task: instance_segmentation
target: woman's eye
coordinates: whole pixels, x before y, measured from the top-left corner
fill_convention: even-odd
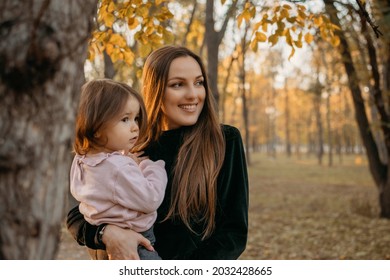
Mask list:
[[[175,84],[171,84],[171,87],[175,88],[179,88],[182,84],[183,83],[173,83]]]
[[[203,86],[204,85],[204,81],[202,80],[198,81],[194,84],[197,86]]]

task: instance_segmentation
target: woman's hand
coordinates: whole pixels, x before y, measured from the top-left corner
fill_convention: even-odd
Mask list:
[[[154,251],[154,249],[149,240],[138,233],[132,230],[128,229],[124,229],[114,225],[107,225],[104,231],[102,239],[103,243],[105,244],[107,253],[110,260],[139,260],[138,250],[137,252],[138,245],[144,246],[147,250]]]

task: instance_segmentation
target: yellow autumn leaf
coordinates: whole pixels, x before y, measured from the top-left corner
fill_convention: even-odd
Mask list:
[[[132,65],[134,61],[134,53],[133,53],[130,51],[126,51],[124,52],[123,53],[124,57],[124,61],[127,63],[125,64]]]
[[[105,47],[106,52],[110,57],[113,52],[114,48],[114,46],[112,44],[108,43],[107,43]]]
[[[174,34],[168,30],[164,29],[163,32],[163,40],[168,44],[169,44],[173,43],[174,39]]]
[[[110,43],[119,47],[124,47],[126,46],[126,42],[124,38],[121,35],[117,34],[112,34],[109,40],[109,44]]]
[[[338,36],[334,36],[331,38],[331,42],[332,46],[336,47],[339,46],[340,42],[340,38]]]
[[[293,46],[293,42],[290,32],[288,31],[285,36],[286,36],[286,41],[288,45]]]
[[[297,6],[299,10],[306,11],[306,7],[300,4],[295,5]]]
[[[128,5],[126,9],[126,14],[125,12],[126,17],[130,18],[134,17],[135,13],[135,10],[133,6],[129,5]]]
[[[251,48],[253,52],[257,52],[258,48],[258,43],[256,39],[254,39],[250,44],[250,48]]]
[[[113,14],[106,14],[106,15],[103,19],[104,23],[107,27],[112,28],[113,24],[114,23],[116,18],[115,17]]]
[[[280,12],[280,19],[287,18],[289,17],[289,13],[287,9],[283,8]]]
[[[142,77],[142,69],[138,69],[136,72],[136,74],[137,78],[141,79]]]
[[[306,13],[304,11],[298,10],[298,18],[303,19],[301,20],[305,20],[307,17]]]
[[[267,32],[268,28],[268,23],[267,22],[263,22],[262,25],[262,30],[265,32]]]
[[[320,30],[320,34],[321,38],[325,41],[327,41],[328,37],[328,34],[324,28],[321,28]]]
[[[114,2],[115,1],[110,1],[108,5],[107,10],[110,14],[111,13],[116,10],[116,6]]]
[[[280,21],[278,21],[277,24],[277,32],[280,32],[281,35],[285,29],[285,25],[286,27],[285,23],[284,23]]]
[[[292,58],[295,53],[295,49],[296,48],[292,47],[292,50],[288,58],[289,61],[291,58]]]
[[[250,18],[254,18],[256,14],[256,9],[253,5],[249,10],[250,16]]]
[[[268,43],[269,41],[272,45],[270,46],[273,46],[278,42],[279,38],[279,36],[275,34],[272,35],[268,37]]]
[[[120,58],[119,53],[117,49],[115,49],[109,54],[111,59],[113,63],[117,62]]]
[[[314,38],[312,34],[308,32],[308,33],[305,34],[304,38],[307,44],[310,44],[313,40]]]
[[[291,16],[293,17],[287,17],[286,20],[291,23],[294,24],[296,22],[297,18],[296,16]]]
[[[332,23],[329,25],[331,26],[333,30],[341,30],[341,28],[339,26]]]
[[[152,50],[151,46],[148,44],[143,44],[145,45],[141,45],[140,48],[140,56],[144,58],[148,56]]]
[[[237,17],[237,21],[238,27],[240,27],[242,23],[243,18],[243,14],[239,14]]]
[[[294,43],[296,47],[301,48],[302,48],[302,41],[298,40],[295,40]]]
[[[133,17],[131,18],[129,18],[128,21],[128,25],[129,29],[132,29],[130,30],[137,28],[139,26],[139,22],[137,18]]]
[[[148,26],[145,31],[146,36],[147,35],[150,35],[154,33],[152,32],[156,32],[155,31],[154,27]]]
[[[301,41],[302,41],[302,38],[303,34],[301,31],[298,35],[298,40]]]
[[[266,42],[267,40],[267,36],[263,33],[258,31],[255,33],[256,39],[257,41],[262,42]]]
[[[243,16],[246,22],[249,22],[252,17],[251,12],[248,10],[244,10],[243,12]]]
[[[137,14],[143,18],[146,19],[144,18],[148,18],[149,13],[149,9],[145,6],[143,6],[138,9],[137,10]]]
[[[156,4],[157,6],[166,1],[167,0],[156,0]]]
[[[322,26],[323,20],[323,19],[320,15],[319,17],[315,17],[313,21],[316,26],[319,27],[321,24]]]
[[[95,58],[95,51],[93,47],[90,47],[88,50],[88,54],[87,59],[91,61],[93,61]]]

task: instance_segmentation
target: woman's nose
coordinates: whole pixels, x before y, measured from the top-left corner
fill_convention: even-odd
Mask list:
[[[197,89],[192,85],[190,85],[187,90],[186,98],[187,97],[189,99],[193,99],[197,97]]]

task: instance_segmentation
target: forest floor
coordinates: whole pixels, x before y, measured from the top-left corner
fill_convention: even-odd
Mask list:
[[[274,159],[261,154],[252,154],[249,170],[250,194],[249,225],[249,234],[247,248],[239,259],[260,260],[340,260],[344,259],[355,260],[390,260],[390,220],[378,218],[379,209],[378,204],[378,192],[368,170],[367,163],[364,156],[345,156],[341,158],[334,158],[333,166],[329,167],[327,162],[320,166],[314,157],[288,157],[279,155]],[[62,239],[57,257],[58,260],[74,260],[89,259],[85,247],[81,247],[72,239],[64,227],[62,234]]]

